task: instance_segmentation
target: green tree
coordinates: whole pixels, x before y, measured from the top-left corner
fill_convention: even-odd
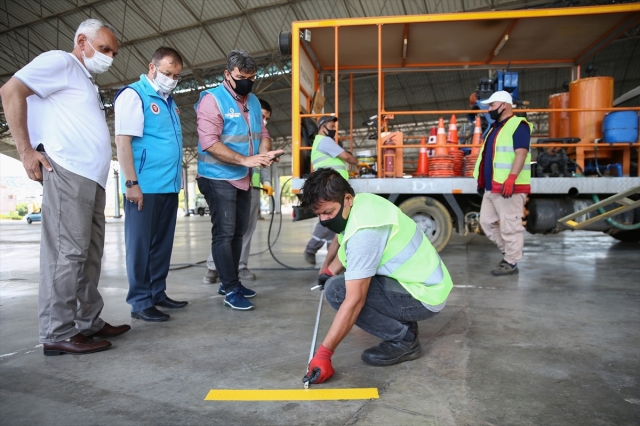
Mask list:
[[[26,215],[27,213],[28,215],[28,205],[25,203],[19,203],[21,204],[17,204],[16,208],[18,215],[22,216],[21,217]]]

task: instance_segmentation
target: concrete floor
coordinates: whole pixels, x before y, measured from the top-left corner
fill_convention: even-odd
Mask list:
[[[122,220],[109,219],[100,289],[105,300],[104,319],[112,324],[131,323],[133,330],[113,340],[111,350],[84,356],[43,357],[37,338],[37,292],[40,224],[0,223],[0,425],[202,425],[207,424],[290,425],[640,425],[640,244],[625,245],[601,233],[576,232],[550,236],[526,236],[526,252],[519,276],[495,278],[487,273],[500,259],[498,251],[483,236],[455,237],[441,255],[456,283],[445,309],[434,319],[420,323],[420,338],[426,352],[419,360],[385,368],[368,367],[360,359],[361,350],[378,343],[374,337],[354,328],[332,357],[336,375],[321,388],[378,387],[381,396],[378,400],[303,402],[219,402],[203,400],[210,389],[301,389],[316,314],[318,293],[309,291],[318,273],[311,271],[259,271],[259,267],[277,267],[268,253],[251,257],[250,265],[258,275],[258,281],[245,284],[258,291],[253,312],[237,312],[224,307],[216,285],[203,284],[204,267],[194,267],[170,272],[168,293],[172,298],[191,302],[186,309],[171,312],[171,321],[153,324],[131,319],[125,299],[127,288]],[[207,258],[209,231],[208,216],[178,219],[172,263],[195,262]],[[287,264],[304,267],[301,254],[315,221],[292,223],[285,217],[284,230],[274,252]],[[254,239],[253,253],[265,249],[268,221],[260,221]],[[322,314],[320,340],[325,334],[335,313],[325,304]]]

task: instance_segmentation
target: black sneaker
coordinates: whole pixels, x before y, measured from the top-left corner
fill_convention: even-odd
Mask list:
[[[422,349],[418,337],[413,342],[397,341],[383,341],[378,345],[367,349],[362,353],[361,358],[367,364],[375,366],[388,366],[419,358],[422,353]]]
[[[496,268],[491,271],[491,274],[495,276],[503,276],[507,275],[518,274],[518,271],[517,264],[512,265],[505,261],[502,261]]]

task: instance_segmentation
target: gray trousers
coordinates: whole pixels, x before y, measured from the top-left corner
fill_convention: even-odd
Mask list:
[[[251,240],[256,227],[260,209],[260,197],[262,193],[261,189],[252,188],[251,193],[251,198],[249,222],[247,230],[243,236],[242,246],[242,250],[239,263],[239,269],[247,268],[250,252]],[[210,252],[207,261],[207,267],[211,270],[216,270],[216,268],[211,251]]]
[[[334,237],[335,233],[327,228],[323,226],[319,222],[315,225],[312,236],[307,245],[304,253],[314,254],[315,255],[318,250],[322,248],[325,242],[328,248]]]
[[[100,315],[104,305],[103,300],[97,289],[100,275],[105,233],[105,189],[95,182],[71,172],[56,164],[45,154],[54,171],[50,173],[42,167],[43,177],[42,224],[41,237],[39,296],[39,334],[41,343],[52,343],[64,340],[80,333],[88,335],[100,330],[105,324]]]

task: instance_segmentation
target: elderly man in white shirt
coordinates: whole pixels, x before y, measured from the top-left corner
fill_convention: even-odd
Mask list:
[[[109,341],[92,339],[117,336],[129,330],[129,325],[111,326],[99,317],[104,304],[97,287],[100,275],[105,233],[105,188],[110,167],[111,143],[100,94],[90,73],[99,74],[107,71],[118,51],[118,41],[113,27],[96,19],[88,19],[81,23],[75,35],[72,53],[56,50],[43,53],[16,73],[0,90],[5,116],[22,162],[30,179],[43,183],[42,226],[40,259],[39,320],[40,341],[47,356],[66,353],[83,354],[104,350],[112,345]]]

